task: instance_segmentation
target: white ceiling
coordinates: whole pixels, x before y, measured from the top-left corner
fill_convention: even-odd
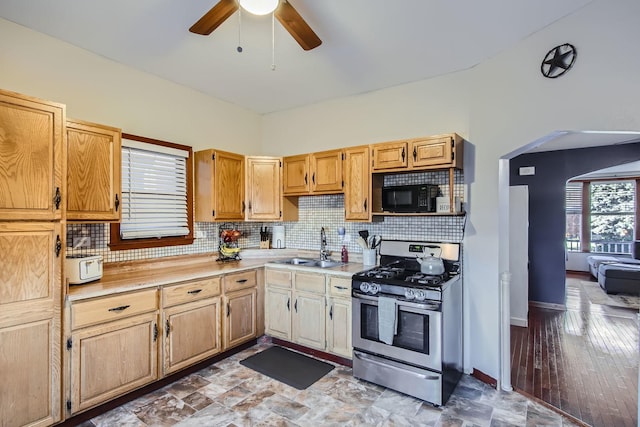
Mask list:
[[[322,45],[312,51],[303,51],[279,23],[275,21],[275,72],[272,68],[271,18],[242,13],[241,34],[243,53],[236,52],[239,36],[238,12],[233,15],[209,36],[194,35],[187,30],[218,0],[0,0],[0,17],[20,24],[124,64],[156,75],[259,113],[268,113],[397,85],[469,68],[517,44],[520,40],[584,6],[592,0],[394,0],[289,0],[323,41]]]

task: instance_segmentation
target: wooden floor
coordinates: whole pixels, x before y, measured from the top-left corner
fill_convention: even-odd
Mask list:
[[[588,280],[588,277],[567,276],[567,311],[530,307],[528,328],[511,326],[512,384],[514,388],[540,399],[595,427],[638,426],[638,330],[636,310],[592,304],[579,285],[579,280]]]

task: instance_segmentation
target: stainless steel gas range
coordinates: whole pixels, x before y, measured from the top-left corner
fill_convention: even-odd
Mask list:
[[[352,278],[353,376],[402,392],[440,406],[446,403],[462,374],[463,349],[462,344],[462,282],[460,274],[460,245],[455,243],[415,242],[409,241],[382,241],[380,248],[381,259],[380,266],[355,274]],[[445,268],[443,274],[435,275],[422,274],[417,258],[422,257],[424,248],[438,248]]]

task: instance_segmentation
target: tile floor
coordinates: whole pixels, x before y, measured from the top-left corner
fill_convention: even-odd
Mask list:
[[[460,427],[483,426],[576,426],[556,413],[514,392],[508,393],[498,391],[467,375],[463,376],[454,393],[445,406],[438,408],[408,396],[352,377],[350,368],[339,365],[324,377],[305,390],[300,391],[242,366],[239,361],[272,345],[268,343],[259,343],[254,346],[164,387],[83,423],[81,427],[132,426],[368,426],[452,426]]]

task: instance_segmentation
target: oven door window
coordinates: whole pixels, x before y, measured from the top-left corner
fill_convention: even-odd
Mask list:
[[[425,313],[417,313],[404,310],[402,307],[398,307],[397,322],[397,333],[394,337],[393,346],[429,355],[429,315]],[[361,338],[380,342],[378,332],[378,316],[377,305],[361,304]]]

